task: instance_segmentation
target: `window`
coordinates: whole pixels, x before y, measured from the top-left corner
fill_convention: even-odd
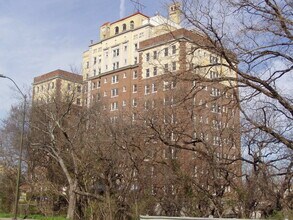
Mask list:
[[[168,48],[165,48],[164,51],[164,56],[168,56]]]
[[[168,70],[168,64],[165,64],[164,67],[164,71],[167,72]]]
[[[137,79],[137,71],[135,71],[137,70],[133,71],[133,79]]]
[[[79,105],[81,104],[81,102],[80,98],[77,98],[76,100],[76,104]]]
[[[124,46],[124,51],[127,51],[127,45]]]
[[[116,123],[116,122],[118,118],[117,116],[113,116],[115,117],[110,117],[111,124],[112,123]]]
[[[145,85],[145,95],[150,94],[150,85]]]
[[[104,92],[104,97],[108,96],[107,95],[107,92],[105,90]]]
[[[172,54],[175,54],[176,52],[176,45],[173,45],[172,48]]]
[[[135,83],[133,86],[133,93],[136,93],[137,91],[137,85]]]
[[[125,31],[126,31],[127,27],[127,25],[125,24],[122,25],[122,30]]]
[[[113,52],[113,57],[119,56],[119,47],[118,49],[114,49]]]
[[[200,116],[199,122],[202,123],[203,121],[203,116]]]
[[[115,88],[111,90],[111,97],[117,97],[118,95],[118,88]]]
[[[118,83],[118,78],[119,80],[118,75],[114,75],[113,77],[112,75],[112,82],[111,80],[112,84],[117,83]]]
[[[134,29],[134,21],[131,21],[130,24],[130,29]]]
[[[170,85],[169,82],[164,81],[163,84],[163,90],[165,91],[169,89],[170,89]]]
[[[96,70],[94,68],[93,72],[93,75],[96,76]]]
[[[210,71],[210,79],[214,79],[219,78],[219,73],[214,71]]]
[[[163,101],[164,101],[164,105],[172,105],[173,103],[173,97],[168,97],[166,96]]]
[[[171,84],[171,89],[177,88],[176,87],[177,82],[176,81],[172,81]]]
[[[118,102],[114,102],[112,103],[111,104],[111,111],[118,110]]]
[[[221,93],[220,89],[214,88],[214,86],[211,90],[211,94],[209,95],[214,96],[220,96],[221,94]]]
[[[148,52],[146,55],[146,61],[149,61],[150,59],[150,54]]]
[[[222,129],[222,122],[217,120],[212,120],[212,128],[216,130],[218,130]]]
[[[150,76],[150,70],[148,69],[146,69],[146,78],[149,78]]]
[[[198,174],[197,167],[197,166],[194,166],[194,177],[197,177],[197,172]],[[195,159],[195,156],[194,157]]]
[[[176,62],[172,62],[172,70],[175,71],[176,69]]]
[[[219,136],[214,136],[213,139],[213,145],[221,145],[221,141]]]
[[[144,106],[145,110],[146,110],[150,109],[151,105],[150,101],[148,99],[146,102],[145,100]]]
[[[136,43],[134,45],[136,51],[138,48],[138,44]]]
[[[137,107],[137,100],[134,98],[132,101],[132,105],[133,107]]]
[[[153,83],[152,86],[152,93],[156,93],[157,91],[157,87],[155,83]]]
[[[153,54],[153,59],[157,59],[157,51],[154,51]]]
[[[211,107],[211,111],[215,113],[221,113],[221,105],[220,107],[217,103],[213,103]]]
[[[71,90],[71,84],[69,82],[67,85],[67,89],[68,91]]]
[[[86,63],[86,68],[89,68],[89,62]]]
[[[123,86],[123,92],[126,92],[126,86]]]
[[[101,81],[98,81],[98,83],[97,87],[100,88],[101,86]]]
[[[219,63],[218,62],[218,58],[216,56],[210,55],[210,63],[215,64]]]
[[[157,67],[154,67],[153,70],[153,75],[156,76],[157,74]]]
[[[104,83],[107,83],[107,78],[105,78],[104,81]]]
[[[134,64],[137,64],[138,60],[137,61],[137,57],[134,57]]]
[[[113,70],[120,68],[119,67],[119,62],[115,62],[117,63],[113,63]]]
[[[123,99],[122,104],[123,107],[126,106],[126,101],[124,100]]]
[[[51,84],[51,88],[54,89],[54,85],[55,86],[53,81]],[[79,85],[79,87],[80,87],[80,86]]]
[[[94,56],[94,64],[96,64],[97,60],[96,56],[95,58]]]
[[[119,34],[119,27],[117,25],[115,28],[115,34]]]
[[[92,87],[94,90],[96,87],[96,82],[93,82]]]

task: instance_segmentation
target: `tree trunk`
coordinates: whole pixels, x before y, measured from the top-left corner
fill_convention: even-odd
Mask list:
[[[77,197],[75,192],[77,184],[75,180],[74,183],[75,184],[70,184],[69,191],[69,197],[68,204],[67,217],[65,218],[72,220],[74,220],[74,217],[76,205],[76,201]]]

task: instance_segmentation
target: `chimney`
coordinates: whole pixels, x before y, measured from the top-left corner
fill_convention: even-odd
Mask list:
[[[181,13],[180,9],[181,5],[179,2],[175,2],[174,4],[169,5],[169,19],[177,24],[180,24],[181,22]]]

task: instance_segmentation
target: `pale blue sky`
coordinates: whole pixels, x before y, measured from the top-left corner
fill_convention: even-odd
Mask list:
[[[100,26],[107,21],[111,22],[119,19],[121,13],[126,16],[135,12],[135,9],[130,0],[0,0],[0,74],[6,75],[14,79],[23,90],[28,90],[35,76],[57,69],[71,70],[71,66],[80,69],[81,63],[82,52],[86,50],[90,40],[98,40],[98,31]],[[12,83],[6,79],[0,78],[0,120],[4,118],[12,104],[17,102],[16,95],[12,88]],[[140,0],[146,7],[143,11],[144,14],[151,16],[158,11],[162,14],[166,14],[166,10],[165,3],[169,0]],[[125,6],[121,8],[121,3]]]

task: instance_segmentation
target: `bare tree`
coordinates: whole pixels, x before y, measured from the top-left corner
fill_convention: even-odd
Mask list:
[[[187,70],[171,75],[178,81],[193,81],[195,85],[223,83],[228,83],[227,91],[231,91],[234,95],[235,101],[235,107],[241,112],[242,156],[233,159],[229,158],[228,163],[243,161],[244,166],[248,166],[251,172],[245,173],[246,177],[245,184],[257,183],[258,187],[254,188],[256,194],[255,201],[250,197],[248,212],[241,214],[249,217],[256,210],[261,210],[266,216],[271,215],[275,211],[288,210],[291,204],[286,193],[291,192],[292,176],[292,93],[288,85],[292,80],[292,26],[292,5],[286,1],[252,1],[248,0],[242,1],[207,1],[183,0],[181,11],[183,18],[183,22],[194,34],[199,35],[201,40],[199,38],[189,39],[192,46],[187,53],[191,56]],[[194,62],[198,56],[205,56],[205,54],[213,54],[208,56],[209,62]],[[185,101],[193,97],[196,86],[186,93]],[[242,203],[237,210],[244,208]],[[189,71],[194,75],[185,74]],[[174,33],[174,40],[178,39]],[[176,146],[182,149],[182,145]]]

